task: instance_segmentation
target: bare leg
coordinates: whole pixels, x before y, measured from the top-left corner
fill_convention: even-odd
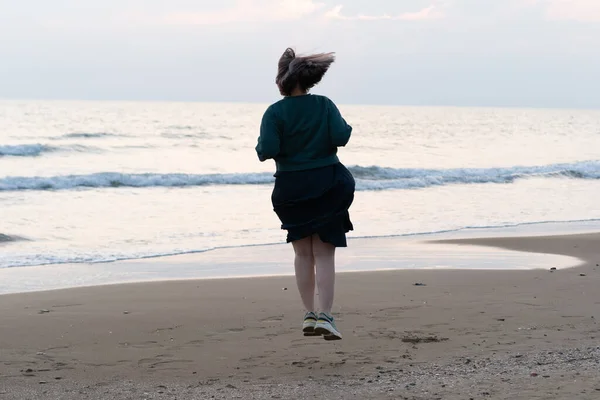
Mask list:
[[[315,288],[315,260],[313,256],[312,242],[312,238],[311,237],[292,242],[295,254],[295,261],[294,261],[296,281],[299,292],[306,311],[314,312],[315,310],[314,304]]]
[[[312,251],[314,256],[316,267],[316,278],[319,294],[320,311],[327,314],[331,314],[334,297],[335,273],[335,246],[322,242],[318,235],[312,235]]]

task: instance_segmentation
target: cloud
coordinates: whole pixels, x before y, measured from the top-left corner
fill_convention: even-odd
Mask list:
[[[540,7],[545,18],[549,20],[558,21],[567,21],[592,22],[600,22],[600,0],[521,0],[524,6],[531,6]]]
[[[439,8],[434,5],[432,5],[416,12],[408,12],[393,16],[387,14],[374,16],[361,14],[354,16],[347,16],[342,14],[343,5],[338,5],[326,13],[326,17],[331,19],[346,20],[362,20],[366,21],[381,20],[392,20],[415,21],[430,20],[443,18],[443,13]]]
[[[571,20],[585,22],[600,22],[600,0],[547,0],[543,3],[547,3],[546,14],[546,18],[553,20]]]
[[[282,21],[300,19],[310,15],[323,8],[326,4],[311,0],[237,0],[234,6],[213,11],[201,12],[173,12],[166,15],[161,21],[167,24],[180,25],[215,25],[242,22],[265,22]]]

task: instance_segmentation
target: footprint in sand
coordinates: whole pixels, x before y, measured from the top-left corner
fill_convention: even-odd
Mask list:
[[[276,322],[281,321],[285,318],[284,317],[283,315],[279,316],[276,316],[268,317],[264,319],[260,320],[260,322],[265,323],[272,322]]]
[[[168,369],[179,369],[175,366],[178,364],[189,364],[195,362],[192,360],[180,359],[176,359],[164,360],[163,358],[167,357],[171,357],[171,355],[159,355],[152,358],[145,358],[138,361],[138,366],[145,366],[150,369],[162,369],[160,370]],[[172,368],[167,367],[172,366]]]
[[[204,344],[204,340],[193,340],[191,341],[186,343],[185,345],[196,346],[200,346]]]
[[[152,333],[160,333],[166,331],[172,331],[177,329],[183,327],[183,325],[177,325],[175,326],[163,328],[159,328],[155,329]]]
[[[126,348],[142,349],[155,348],[160,348],[164,347],[164,346],[155,341],[148,341],[144,342],[136,343],[123,342],[119,343],[119,347]]]

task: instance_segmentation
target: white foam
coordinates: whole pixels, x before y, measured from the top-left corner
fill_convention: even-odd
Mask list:
[[[348,167],[356,179],[358,191],[371,190],[408,189],[455,184],[496,183],[507,184],[516,180],[535,177],[585,179],[600,179],[600,161],[583,161],[569,164],[556,164],[544,166],[524,167],[517,166],[502,168],[467,168],[440,170],[428,169],[398,169],[374,166],[368,167],[354,166]],[[37,190],[66,190],[84,187],[91,188],[122,187],[175,187],[221,185],[254,185],[271,184],[274,179],[272,173],[193,174],[158,174],[154,173],[138,174],[128,174],[113,172],[102,172],[88,175],[75,175],[40,177],[8,177],[0,179],[0,191]]]

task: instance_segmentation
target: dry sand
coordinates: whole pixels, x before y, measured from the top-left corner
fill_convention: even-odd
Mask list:
[[[0,400],[7,399],[355,399],[528,399],[600,399],[600,328],[596,322],[600,317],[600,233],[539,238],[483,239],[457,242],[574,256],[584,259],[583,265],[570,269],[523,271],[404,271],[338,274],[335,314],[345,339],[336,343],[302,335],[299,328],[302,315],[293,277],[147,283],[107,286],[0,296]]]

